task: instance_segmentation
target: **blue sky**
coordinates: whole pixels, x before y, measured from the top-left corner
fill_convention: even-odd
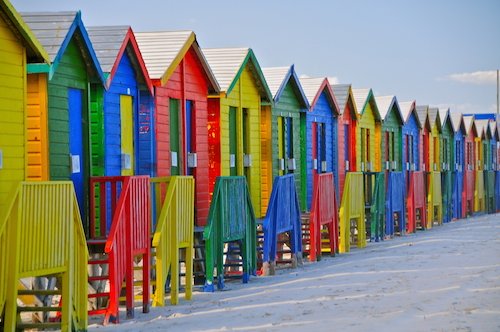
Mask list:
[[[248,46],[254,50],[262,67],[273,66],[284,66],[294,63],[299,75],[336,77],[340,83],[352,83],[355,88],[371,87],[377,95],[396,95],[399,101],[416,100],[418,104],[427,104],[463,112],[496,112],[496,69],[500,68],[500,1],[496,0],[322,0],[253,0],[249,1],[227,0],[218,1],[194,0],[144,0],[140,1],[92,0],[11,0],[18,11],[50,11],[81,10],[84,22],[87,26],[100,25],[131,25],[134,31],[153,31],[187,29],[196,31],[199,44],[203,47],[225,47]]]

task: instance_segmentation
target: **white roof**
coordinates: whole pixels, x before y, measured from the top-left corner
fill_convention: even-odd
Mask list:
[[[399,102],[399,106],[405,123],[407,122],[412,111],[415,107],[415,100],[411,101]]]
[[[380,115],[382,119],[383,121],[389,112],[395,98],[395,96],[376,96],[375,98]]]
[[[358,114],[362,114],[364,110],[364,106],[370,93],[371,89],[365,89],[367,88],[359,89],[354,89],[353,87],[352,91],[358,113]]]
[[[202,50],[208,63],[211,68],[213,73],[219,84],[221,91],[227,91],[237,74],[249,52],[250,48],[211,48]]]
[[[136,32],[135,36],[151,79],[160,79],[165,73],[191,36],[195,34],[191,31],[162,31],[160,32]]]
[[[450,112],[450,118],[453,128],[454,132],[458,132],[459,131],[462,118],[462,113],[454,112]]]
[[[473,122],[474,122],[474,116],[463,116],[463,120],[466,131],[466,134],[469,134],[470,129],[471,130]]]
[[[489,120],[475,120],[477,131],[479,136],[481,136],[483,133],[483,131],[486,131],[489,125]]]
[[[290,70],[291,67],[269,67],[265,68],[262,68],[262,71],[274,99],[275,98],[280,88],[283,83],[286,76]]]
[[[306,77],[308,78],[301,77],[303,78],[299,78],[299,80],[303,89],[305,95],[308,100],[309,104],[312,104],[315,98],[318,93],[319,89],[324,81],[326,77],[318,78],[314,78]]]

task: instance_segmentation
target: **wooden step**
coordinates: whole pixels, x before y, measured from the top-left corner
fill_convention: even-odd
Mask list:
[[[94,265],[109,264],[109,259],[90,259],[88,262],[89,265]]]
[[[109,276],[107,275],[103,275],[99,276],[89,276],[88,279],[89,282],[93,281],[97,281],[108,280],[109,278]]]
[[[18,306],[17,309],[18,312],[55,312],[60,311],[63,309],[62,308],[58,306],[54,307],[48,307],[38,306],[32,307],[22,306]]]
[[[109,297],[110,295],[110,293],[108,292],[103,292],[101,293],[90,293],[88,294],[88,298],[94,298]]]
[[[27,289],[22,289],[18,290],[18,295],[58,295],[62,294],[62,291],[58,289],[49,290],[45,290]]]
[[[59,322],[48,322],[44,323],[23,323],[17,324],[17,330],[35,329],[39,330],[50,329],[61,329],[61,323]]]
[[[106,243],[107,239],[103,237],[104,238],[99,238],[87,239],[87,245],[104,245]]]

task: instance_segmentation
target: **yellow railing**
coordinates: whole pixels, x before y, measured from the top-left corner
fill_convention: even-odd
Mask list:
[[[174,176],[161,178],[152,178],[151,183],[155,197],[156,215],[154,219],[156,223],[152,244],[156,249],[156,288],[153,297],[153,306],[163,306],[165,297],[165,285],[169,271],[171,276],[171,304],[177,304],[179,292],[179,250],[185,248],[185,263],[186,267],[185,276],[185,297],[189,300],[192,294],[193,271],[194,214],[194,196],[195,184],[192,176]]]
[[[62,331],[75,330],[87,330],[87,270],[88,252],[76,198],[72,182],[66,181],[59,182],[21,182],[12,196],[12,201],[8,208],[7,215],[0,225],[0,247],[2,251],[0,258],[0,313],[5,306],[5,320],[4,325],[5,331],[14,331],[16,327],[18,284],[20,278],[59,274],[62,281],[61,326]]]
[[[363,173],[359,172],[347,172],[346,177],[339,214],[339,220],[340,230],[339,235],[340,239],[339,252],[348,252],[350,249],[350,226],[351,220],[356,220],[358,232],[358,246],[363,248],[366,244],[365,215],[363,184]]]

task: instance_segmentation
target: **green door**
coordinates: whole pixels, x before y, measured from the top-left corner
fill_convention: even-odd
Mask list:
[[[171,161],[171,176],[180,175],[180,166],[181,156],[179,146],[179,139],[180,135],[179,128],[179,106],[180,104],[178,99],[174,99],[170,98],[169,104],[170,126],[170,139]]]
[[[237,146],[237,123],[236,118],[237,114],[237,109],[234,107],[229,107],[229,143],[230,165],[230,176],[236,176],[237,174]]]

